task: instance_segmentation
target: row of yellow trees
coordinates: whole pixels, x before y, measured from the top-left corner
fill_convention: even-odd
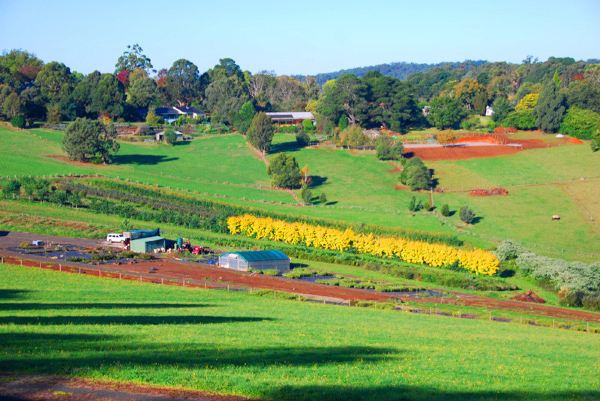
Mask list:
[[[479,249],[467,250],[442,244],[435,244],[396,237],[356,233],[350,229],[343,230],[299,222],[291,222],[246,214],[227,218],[228,227],[231,234],[241,234],[259,239],[266,239],[330,250],[345,251],[353,249],[360,253],[383,257],[397,257],[406,262],[428,265],[434,267],[448,267],[456,264],[465,269],[479,274],[492,275],[498,271],[499,261],[493,253]]]

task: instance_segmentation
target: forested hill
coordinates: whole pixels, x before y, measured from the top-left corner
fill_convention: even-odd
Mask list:
[[[480,60],[467,60],[463,62],[445,62],[433,64],[417,63],[399,62],[347,69],[343,69],[338,71],[318,74],[315,76],[317,81],[320,85],[324,84],[327,80],[335,79],[344,74],[353,74],[361,78],[370,71],[377,71],[384,75],[404,80],[411,74],[430,70],[435,68],[442,67],[453,69],[456,68],[463,68],[467,69],[485,64],[488,61]],[[305,76],[296,75],[295,78],[302,80]]]

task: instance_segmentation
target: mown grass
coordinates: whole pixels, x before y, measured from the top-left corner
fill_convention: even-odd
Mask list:
[[[151,144],[123,143],[115,164],[108,166],[81,166],[47,157],[47,155],[62,155],[61,133],[41,130],[15,131],[0,128],[4,146],[0,147],[0,175],[43,175],[77,173],[94,173],[157,184],[238,205],[248,205],[294,216],[310,216],[358,224],[362,223],[454,234],[472,245],[489,248],[504,239],[514,239],[542,255],[587,261],[600,260],[600,251],[589,245],[600,242],[600,226],[597,209],[592,201],[600,195],[599,181],[600,159],[583,144],[525,151],[514,155],[485,159],[431,162],[441,187],[448,191],[434,194],[435,205],[449,204],[454,214],[446,219],[435,213],[410,213],[407,208],[410,198],[415,195],[425,203],[429,195],[394,189],[399,174],[392,171],[394,163],[377,161],[373,152],[355,152],[325,148],[296,148],[293,135],[279,134],[275,137],[273,155],[281,151],[289,152],[297,158],[301,166],[307,165],[318,184],[313,189],[314,194],[326,193],[329,203],[302,208],[288,192],[271,189],[264,163],[248,147],[243,137],[236,135],[209,136],[175,147]],[[505,186],[511,194],[505,197],[470,197],[466,191],[473,188],[488,187]],[[461,224],[457,211],[464,205],[470,205],[481,218],[473,227]],[[555,214],[561,215],[561,222],[553,222],[550,217]]]
[[[15,372],[59,374],[189,388],[259,397],[268,400],[392,400],[403,399],[426,400],[532,400],[595,399],[599,397],[598,366],[600,359],[600,336],[593,334],[544,328],[399,313],[392,311],[318,305],[223,291],[179,288],[95,278],[2,265],[0,269],[0,370]]]

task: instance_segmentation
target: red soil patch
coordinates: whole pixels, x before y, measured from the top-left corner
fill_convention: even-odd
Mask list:
[[[54,376],[6,376],[2,375],[0,383],[0,393],[9,400],[34,401],[112,401],[116,400],[139,401],[156,401],[160,400],[169,401],[195,400],[200,401],[233,401],[250,400],[247,398],[238,396],[214,394],[200,391],[126,383]],[[0,399],[4,399],[1,395]]]
[[[540,297],[531,290],[528,290],[528,291],[522,294],[517,295],[511,299],[524,302],[541,303],[545,303],[546,301],[542,298]]]
[[[397,184],[394,186],[395,190],[408,190],[408,187],[404,185],[400,184]]]
[[[397,173],[402,171],[402,168],[399,166],[395,166],[393,169],[389,170],[388,171],[388,172],[393,173]]]
[[[569,143],[574,144],[584,144],[584,141],[581,140],[577,138],[571,137],[566,137],[566,141]]]
[[[496,187],[498,188],[484,189],[474,189],[470,191],[469,190],[469,195],[474,196],[505,196],[509,193],[507,189],[500,187]]]
[[[582,320],[600,323],[600,313],[576,310],[506,299],[497,299],[457,292],[451,292],[452,297],[425,297],[421,298],[349,288],[331,286],[289,279],[223,269],[208,265],[171,261],[166,259],[126,265],[115,265],[85,266],[80,264],[68,263],[60,264],[47,258],[25,259],[18,257],[4,256],[4,263],[27,266],[72,273],[77,273],[106,278],[116,278],[151,283],[203,288],[237,288],[250,288],[271,290],[297,294],[324,300],[351,301],[356,300],[386,302],[397,300],[415,302],[450,304],[514,311],[559,318]]]
[[[452,146],[448,147],[442,147],[420,148],[410,149],[410,152],[424,160],[436,161],[439,160],[459,160],[475,158],[484,158],[500,156],[514,154],[519,152],[522,148],[510,146],[467,146],[459,147]]]

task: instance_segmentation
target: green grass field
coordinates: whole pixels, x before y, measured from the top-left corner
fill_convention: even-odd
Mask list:
[[[236,135],[208,136],[192,141],[189,145],[171,146],[137,143],[123,143],[114,164],[109,166],[81,166],[48,156],[64,156],[60,144],[62,133],[40,130],[16,131],[0,128],[0,175],[44,175],[78,173],[94,173],[158,184],[239,205],[249,205],[294,216],[306,215],[358,224],[364,223],[454,234],[476,246],[489,247],[506,238],[519,241],[536,252],[550,256],[589,261],[600,260],[600,250],[589,245],[600,242],[600,210],[595,201],[600,195],[600,155],[592,153],[586,145],[574,145],[525,151],[514,155],[485,159],[431,162],[440,185],[446,192],[433,196],[437,206],[447,202],[455,212],[463,205],[470,205],[482,219],[476,225],[467,227],[458,220],[458,213],[447,219],[435,213],[422,212],[412,215],[406,208],[413,193],[393,188],[398,181],[398,173],[392,173],[393,163],[378,161],[372,152],[353,152],[331,149],[297,149],[292,135],[277,134],[274,143],[274,152],[287,151],[296,157],[302,166],[306,165],[319,184],[312,190],[316,195],[325,191],[330,204],[302,208],[288,192],[271,189],[264,163],[249,149],[243,137]],[[488,188],[503,185],[511,194],[506,197],[471,197],[464,191],[479,187]],[[553,214],[561,215],[561,222],[551,221]],[[425,202],[428,194],[416,194]]]
[[[188,388],[252,396],[276,400],[392,400],[405,399],[428,400],[559,400],[566,399],[589,400],[600,398],[600,337],[594,334],[480,321],[413,315],[391,311],[331,306],[290,301],[254,294],[160,286],[87,277],[0,265],[0,369],[4,371],[58,374]]]

